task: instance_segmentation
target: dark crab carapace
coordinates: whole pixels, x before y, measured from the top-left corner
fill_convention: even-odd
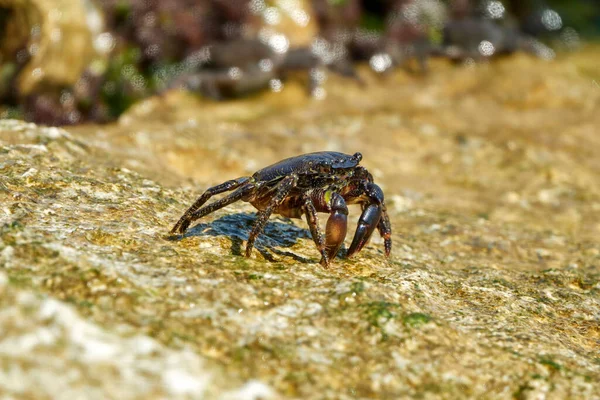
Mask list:
[[[273,213],[292,218],[300,218],[305,215],[313,238],[321,254],[321,264],[326,267],[336,255],[346,236],[348,211],[347,204],[360,204],[362,211],[354,237],[347,254],[350,257],[360,251],[367,242],[376,228],[384,239],[385,252],[388,257],[391,251],[391,225],[386,209],[382,190],[373,181],[372,175],[363,167],[358,165],[362,158],[360,152],[351,155],[335,152],[316,152],[289,158],[255,172],[251,177],[241,177],[210,188],[187,210],[171,230],[172,234],[183,234],[192,222],[232,203],[241,200],[251,203],[259,212],[248,239],[245,256],[250,256],[255,240],[264,228],[269,217]],[[329,213],[325,235],[322,234],[317,217],[318,212]],[[222,199],[202,207],[212,196],[234,190]]]

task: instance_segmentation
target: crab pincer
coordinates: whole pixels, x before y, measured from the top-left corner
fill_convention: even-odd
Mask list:
[[[332,195],[332,210],[326,225],[326,242],[325,249],[327,257],[323,257],[321,261],[321,265],[328,266],[328,261],[334,259],[340,248],[346,236],[347,230],[347,218],[348,212],[345,201],[341,195],[336,193]]]
[[[363,205],[363,211],[359,219],[356,231],[352,242],[347,254],[347,257],[351,257],[355,254],[358,253],[369,240],[372,234],[377,227],[381,219],[383,212],[383,192],[376,184],[369,182],[364,184],[364,192],[369,202]]]

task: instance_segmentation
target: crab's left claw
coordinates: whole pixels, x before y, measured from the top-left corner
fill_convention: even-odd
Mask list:
[[[372,234],[380,222],[384,210],[383,201],[383,192],[379,187],[373,183],[367,183],[364,188],[364,192],[368,199],[368,202],[359,219],[358,225],[351,245],[348,250],[347,257],[351,257],[355,254],[358,253],[369,240]]]
[[[345,202],[342,196],[336,193],[333,193],[330,205],[331,209],[331,213],[326,225],[326,237],[325,250],[327,257],[321,260],[321,264],[325,266],[335,258],[345,238],[347,231],[347,220],[348,210]]]
[[[351,245],[346,256],[350,257],[359,252],[369,240],[380,220],[382,213],[381,205],[376,204],[371,204],[365,208],[359,220],[357,228]]]

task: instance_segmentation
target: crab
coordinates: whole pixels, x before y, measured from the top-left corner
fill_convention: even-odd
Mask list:
[[[347,252],[347,257],[351,257],[360,251],[369,240],[376,228],[384,240],[385,255],[389,257],[392,246],[390,220],[385,206],[383,190],[375,184],[371,173],[359,164],[362,159],[361,152],[350,155],[337,152],[315,152],[285,159],[256,172],[251,176],[240,177],[209,188],[191,205],[171,230],[171,234],[184,234],[192,222],[228,205],[240,200],[248,202],[258,210],[258,215],[249,235],[245,253],[246,257],[250,257],[256,239],[262,232],[271,214],[277,214],[291,218],[301,218],[304,214],[312,236],[321,256],[320,265],[328,267],[337,254],[345,238],[347,232],[348,204],[359,204],[362,210],[352,242]],[[318,212],[329,214],[324,235],[318,221]],[[212,196],[233,190],[233,192],[216,201],[204,206]]]

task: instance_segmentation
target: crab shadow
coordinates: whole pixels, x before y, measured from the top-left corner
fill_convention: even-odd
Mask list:
[[[277,262],[273,254],[284,257],[290,257],[301,263],[318,263],[318,251],[314,245],[315,259],[302,257],[291,251],[282,250],[282,248],[289,248],[297,244],[298,239],[307,239],[313,244],[312,237],[308,229],[297,227],[289,219],[278,217],[267,223],[264,230],[258,237],[255,243],[255,248],[268,262]],[[245,254],[244,240],[246,242],[256,218],[256,213],[240,213],[223,216],[211,222],[197,224],[188,230],[183,237],[179,236],[171,237],[172,240],[179,240],[189,237],[202,237],[207,236],[218,237],[227,236],[231,241],[231,253],[240,256]]]

